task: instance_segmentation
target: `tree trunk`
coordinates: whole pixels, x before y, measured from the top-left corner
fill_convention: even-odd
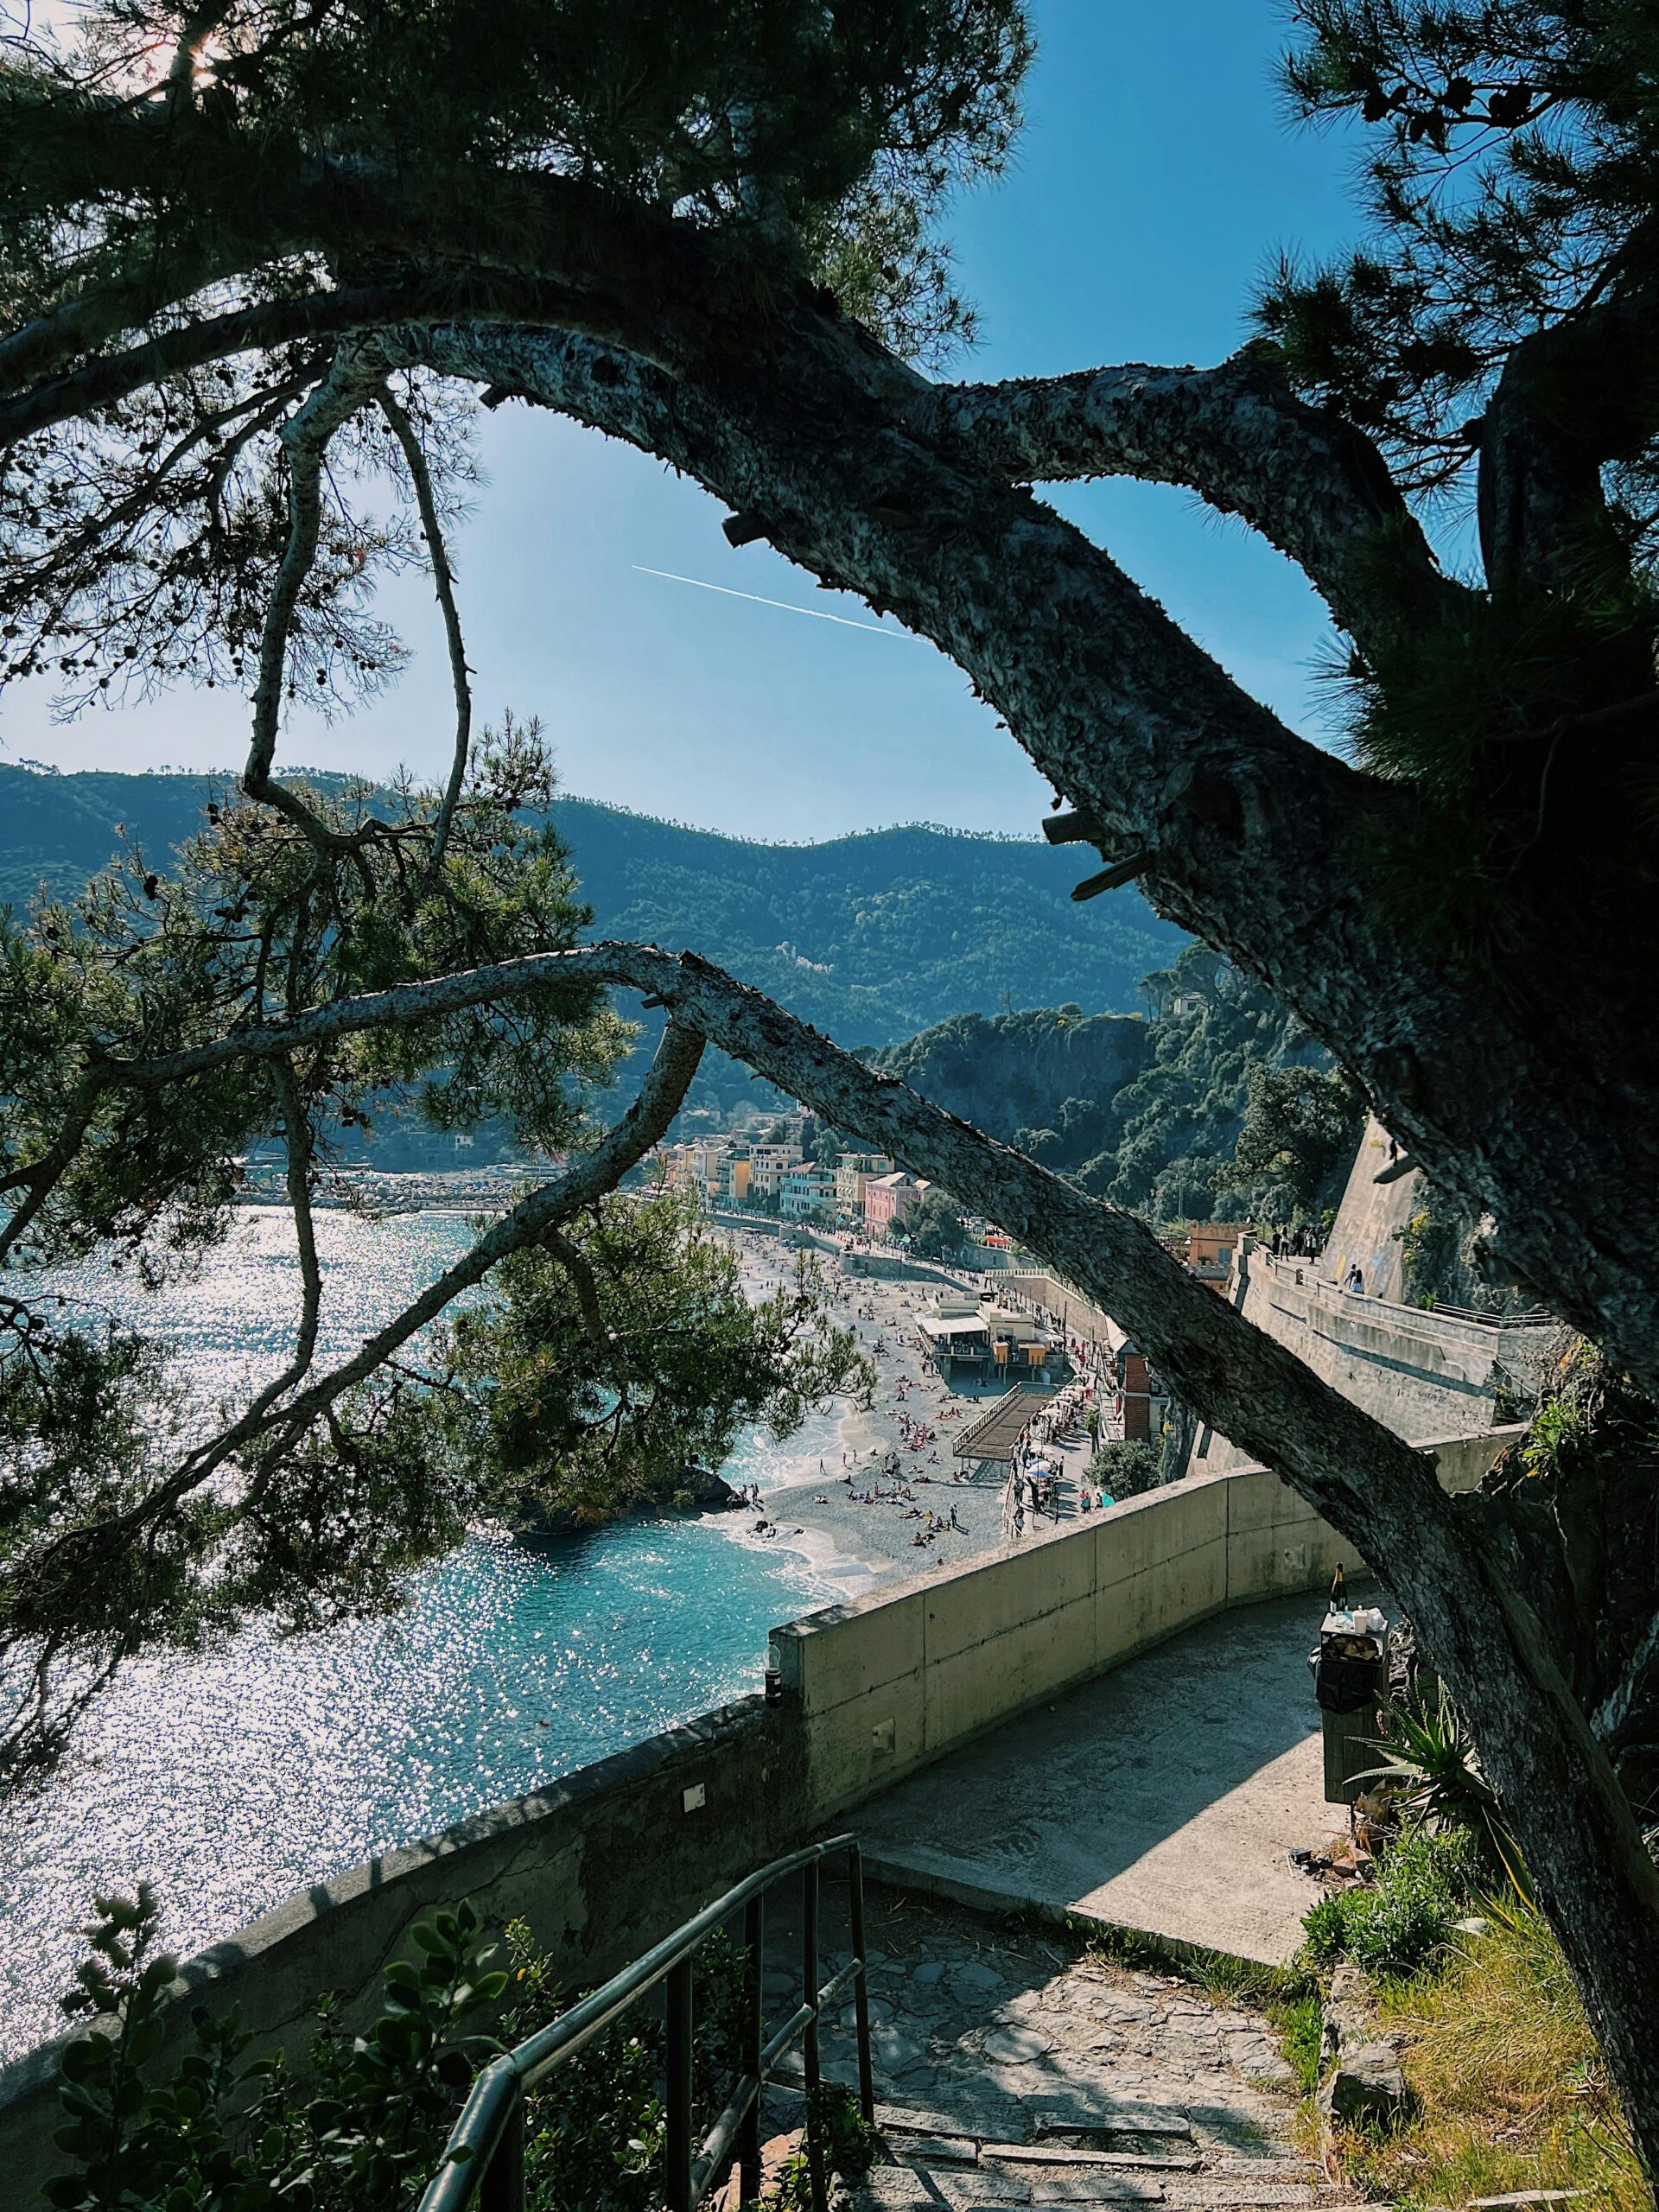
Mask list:
[[[1325,1384],[1291,1353],[1195,1281],[1138,1221],[1101,1204],[891,1080],[868,1071],[793,1019],[700,963],[626,955],[615,971],[666,998],[682,1018],[842,1128],[891,1154],[1003,1225],[1127,1328],[1175,1389],[1222,1432],[1276,1470],[1350,1541],[1405,1609],[1469,1722],[1582,1995],[1637,2144],[1659,2171],[1659,2007],[1653,2003],[1654,1961],[1659,1960],[1659,1881],[1628,1803],[1523,1593],[1507,1584],[1484,1498],[1448,1498],[1427,1459]]]

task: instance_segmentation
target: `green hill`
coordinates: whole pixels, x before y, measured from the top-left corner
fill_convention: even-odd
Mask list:
[[[560,798],[553,810],[595,914],[593,933],[700,950],[844,1043],[891,1044],[957,1013],[1073,1000],[1095,1010],[1128,1010],[1143,973],[1166,964],[1185,939],[1129,887],[1079,907],[1068,896],[1083,867],[1076,855],[1040,844],[907,826],[803,846],[752,843],[577,798]],[[208,797],[224,794],[232,777],[92,772],[59,775],[0,766],[0,899],[22,906],[44,882],[56,894],[73,890],[111,858],[124,834],[156,862],[194,830]]]
[[[1338,1192],[1358,1135],[1360,1101],[1317,1043],[1271,995],[1202,945],[1187,944],[1171,967],[1145,976],[1146,1019],[1084,1014],[1079,1004],[995,1015],[960,1014],[880,1053],[880,1065],[923,1093],[1101,1196],[1160,1221],[1228,1211],[1274,1222],[1318,1220]]]
[[[882,1053],[880,1065],[913,1088],[1006,1141],[1041,1132],[1040,1154],[1049,1165],[1072,1171],[1116,1138],[1118,1128],[1113,1103],[1146,1068],[1154,1049],[1155,1025],[1135,1015],[1105,1014],[1085,1017],[1075,1005],[996,1014],[961,1014]]]

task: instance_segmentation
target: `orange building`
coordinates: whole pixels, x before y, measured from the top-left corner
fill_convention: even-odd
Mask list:
[[[1186,1257],[1187,1267],[1202,1281],[1224,1292],[1227,1287],[1239,1241],[1249,1230],[1249,1224],[1206,1223],[1192,1224],[1188,1231]]]

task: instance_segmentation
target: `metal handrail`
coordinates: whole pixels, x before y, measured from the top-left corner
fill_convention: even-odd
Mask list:
[[[760,2112],[762,2092],[783,2055],[804,2037],[804,2069],[808,2098],[821,2082],[817,2030],[821,2013],[851,1985],[854,1989],[861,2110],[868,2125],[874,2120],[861,1854],[856,1838],[844,1834],[796,1851],[756,1871],[548,2026],[481,2069],[451,2133],[441,2164],[422,2198],[418,2212],[465,2212],[476,2202],[486,2212],[524,2212],[524,2095],[603,2031],[659,1982],[666,1981],[666,2168],[664,2197],[668,2212],[695,2212],[737,2144],[743,2199],[759,2199],[760,2186]],[[724,2111],[699,2145],[692,2144],[692,1956],[738,1909],[744,1910],[747,1971],[743,2070]],[[765,1894],[798,1870],[803,1878],[803,2002],[768,2041],[766,2037],[761,1981]],[[848,1864],[853,1958],[827,1984],[818,1986],[818,1872],[823,1859],[845,1854]],[[807,2148],[813,2212],[825,2212],[827,2198],[820,2144],[809,2126]]]

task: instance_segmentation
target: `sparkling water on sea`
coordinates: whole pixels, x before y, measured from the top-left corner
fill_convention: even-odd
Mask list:
[[[798,1555],[747,1546],[714,1518],[628,1522],[560,1547],[536,1550],[486,1533],[417,1578],[409,1607],[396,1617],[287,1642],[254,1628],[211,1653],[148,1659],[131,1667],[87,1721],[73,1767],[35,1807],[0,1816],[0,2057],[14,2056],[58,2028],[54,1999],[67,1985],[93,1894],[156,1883],[169,1946],[188,1955],[307,1884],[548,1781],[760,1685],[768,1628],[831,1597]],[[146,1320],[175,1344],[199,1390],[238,1402],[279,1363],[291,1336],[297,1284],[291,1229],[281,1211],[251,1208],[196,1281],[145,1301]],[[430,1210],[372,1222],[332,1211],[318,1217],[327,1281],[321,1360],[337,1357],[397,1309],[471,1241],[465,1214]],[[727,1472],[766,1486],[836,1446],[834,1414],[823,1414],[781,1448],[757,1432],[742,1438]],[[122,1281],[89,1267],[73,1283],[86,1297],[132,1310]]]

